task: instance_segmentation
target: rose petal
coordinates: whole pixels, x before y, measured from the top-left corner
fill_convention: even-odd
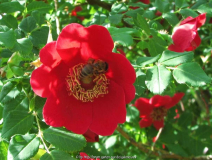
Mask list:
[[[198,34],[197,32],[195,37],[190,44],[190,46],[184,51],[192,51],[196,49],[201,43],[201,39]]]
[[[46,46],[41,49],[39,56],[40,56],[40,60],[43,64],[52,68],[53,68],[59,64],[61,60],[61,58],[56,50],[56,42],[54,41],[52,42],[51,42],[47,44],[46,45]]]
[[[122,86],[124,90],[125,96],[125,103],[127,104],[131,102],[135,97],[135,89],[134,85],[130,84],[124,84],[126,85]]]
[[[68,92],[66,87],[64,84],[58,91],[55,96],[51,95],[47,100],[43,110],[43,115],[46,123],[54,127],[59,127],[64,126],[69,130],[73,131],[75,133],[79,134],[83,134],[87,131],[92,120],[92,103],[90,102],[84,103],[81,101],[76,99],[72,96],[68,96]]]
[[[130,63],[129,60],[127,60],[125,56],[121,55],[122,54],[113,53],[111,57],[109,57],[106,59],[105,60],[108,64],[108,72],[106,73],[107,77],[108,77],[113,80],[120,85],[124,86],[124,85],[128,83],[128,84],[132,84],[134,83],[136,78],[136,74],[134,69]]]
[[[159,130],[159,129],[164,127],[164,120],[160,120],[162,121],[154,121],[153,124],[156,129]]]
[[[170,50],[176,52],[183,52],[188,48],[190,47],[190,44],[192,40],[193,40],[196,35],[196,31],[193,31],[187,28],[188,25],[183,25],[176,29],[177,30],[173,33],[172,38],[174,43],[167,48]]]
[[[86,138],[87,142],[98,142],[99,140],[99,136],[95,133],[89,130],[87,132],[82,135]]]
[[[124,123],[126,120],[126,111],[125,98],[123,89],[119,85],[112,81],[110,81],[109,88],[109,93],[107,94],[103,97],[101,97],[94,99],[94,102],[92,102],[93,109],[93,113],[92,122],[89,128],[90,130],[99,135],[105,136],[113,134],[113,133],[116,128],[118,123]]]
[[[153,121],[152,120],[151,118],[144,118],[140,120],[139,124],[141,128],[143,128],[151,126]]]
[[[154,107],[150,104],[149,103],[149,99],[143,98],[142,97],[140,98],[135,101],[135,105],[136,107],[140,112],[140,116],[144,116],[148,115],[152,112]]]
[[[171,97],[169,96],[164,96],[157,95],[153,96],[150,100],[149,103],[155,107],[158,107],[163,106],[167,104],[171,101]]]
[[[206,13],[204,13],[200,14],[197,18],[196,16],[197,20],[197,28],[201,27],[203,24],[204,26],[204,24],[206,20]]]
[[[85,41],[82,42],[81,47],[81,53],[83,57],[92,58],[96,59],[97,58],[102,59],[102,58],[110,56],[111,53],[112,55],[112,50],[114,46],[114,44],[111,36],[109,32],[105,27],[97,25],[93,25],[86,28],[87,33],[88,33]]]
[[[42,65],[41,66],[33,71],[30,79],[30,83],[33,90],[38,96],[43,97],[48,97],[51,92],[50,90],[51,88],[51,82],[53,75],[49,72],[51,72],[51,69],[49,67]]]
[[[56,48],[59,50],[64,49],[76,48],[80,48],[81,46],[81,42],[87,40],[88,33],[86,29],[81,25],[76,23],[72,23],[63,28],[59,36],[58,36]]]
[[[185,94],[181,92],[182,93],[177,93],[172,97],[170,102],[164,106],[164,107],[168,109],[176,105],[182,98]]]

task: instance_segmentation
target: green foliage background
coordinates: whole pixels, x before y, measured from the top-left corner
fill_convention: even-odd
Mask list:
[[[212,94],[211,80],[212,70],[211,50],[212,26],[211,20],[212,16],[212,0],[152,0],[149,5],[133,0],[48,0],[0,0],[0,99],[0,160],[10,160],[39,159],[43,160],[76,159],[80,152],[85,152],[91,156],[135,156],[139,159],[179,159],[179,156],[183,159],[199,158],[206,159],[212,155],[212,120],[211,116]],[[122,49],[136,70],[137,78],[135,83],[136,91],[136,98],[127,106],[127,122],[119,126],[130,138],[123,137],[120,131],[115,131],[112,136],[100,137],[100,141],[95,143],[87,143],[84,137],[73,133],[62,128],[49,128],[42,120],[42,109],[45,103],[45,99],[36,96],[32,90],[29,82],[31,73],[36,67],[31,63],[39,58],[39,51],[46,43],[57,39],[58,34],[64,26],[71,23],[79,23],[86,27],[95,24],[105,26],[109,31],[115,43],[114,52],[118,53],[117,49]],[[150,127],[141,129],[138,123],[140,119],[138,110],[131,106],[137,98],[142,97],[150,98],[156,94],[173,96],[177,92],[184,92],[185,96],[180,103],[170,109],[165,120],[165,125],[156,143],[151,140],[159,133],[154,127]],[[196,17],[201,13],[207,13],[207,21],[198,31],[202,41],[201,45],[193,52],[176,53],[166,50],[172,42],[171,35],[174,27],[182,20],[189,16]],[[83,9],[75,15],[71,13],[77,5]],[[177,109],[180,117],[175,119]],[[156,11],[161,11],[161,15],[156,15]],[[139,7],[136,9],[129,8],[130,6]],[[139,145],[143,146],[146,150],[142,150]],[[166,158],[165,154],[172,155]],[[49,149],[44,148],[45,143]],[[159,72],[164,73],[159,76]],[[45,152],[50,149],[50,153]]]

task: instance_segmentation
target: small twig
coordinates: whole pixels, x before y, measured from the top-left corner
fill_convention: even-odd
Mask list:
[[[180,103],[181,109],[184,113],[185,109],[185,108],[183,103],[180,99]]]
[[[50,154],[50,152],[48,148],[43,139],[43,134],[40,127],[39,121],[37,115],[37,113],[35,112],[32,114],[35,116],[38,128],[38,136],[41,140],[47,153]]]
[[[57,13],[58,5],[57,0],[54,0],[55,7],[56,15],[55,14],[56,23],[57,33],[59,36],[60,32],[60,26],[59,19],[57,15]]]
[[[159,138],[162,132],[163,128],[160,128],[156,136],[155,141],[155,143],[154,141],[151,147],[151,150],[154,150],[154,145],[155,147],[156,142]]]

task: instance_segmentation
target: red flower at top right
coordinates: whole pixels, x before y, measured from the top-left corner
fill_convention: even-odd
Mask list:
[[[204,14],[201,14],[197,17],[193,18],[189,16],[190,17],[188,17],[180,23],[180,25],[174,28],[174,31],[172,35],[173,44],[172,44],[167,48],[172,51],[177,52],[191,51],[196,49],[201,43],[201,39],[198,34],[197,29],[203,25],[205,23],[206,19],[206,13],[202,13]]]

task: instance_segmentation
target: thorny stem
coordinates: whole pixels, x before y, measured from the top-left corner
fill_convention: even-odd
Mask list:
[[[59,36],[60,30],[60,25],[59,20],[57,14],[58,5],[57,0],[54,0],[55,7],[56,15],[55,14],[56,18],[55,16],[56,22],[57,33]]]
[[[39,121],[37,115],[37,113],[35,112],[32,114],[35,116],[38,128],[38,135],[42,142],[47,153],[50,154],[50,152],[47,146],[44,141],[42,135],[43,137],[43,134],[40,127]]]
[[[151,147],[151,150],[154,150],[154,147],[162,132],[163,128],[160,128],[156,136],[155,141],[155,143],[154,141]]]

